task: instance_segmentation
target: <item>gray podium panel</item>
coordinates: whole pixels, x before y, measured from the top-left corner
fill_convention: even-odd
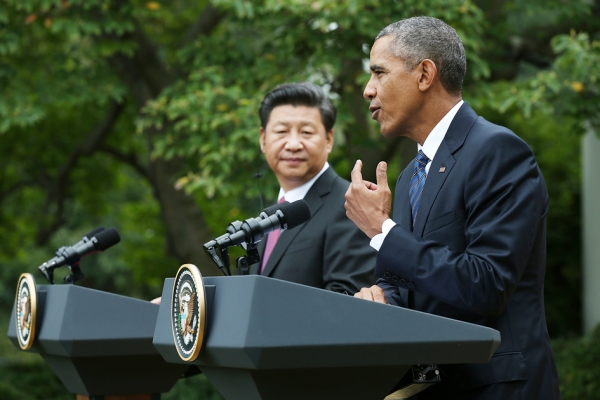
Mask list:
[[[261,276],[204,277],[208,295],[208,314],[205,341],[199,356],[194,362],[228,400],[277,399],[383,399],[411,366],[417,364],[483,363],[488,361],[501,341],[499,332],[489,328],[393,306],[375,303],[340,294]],[[154,337],[154,345],[168,362],[183,363],[176,351],[171,330],[170,314],[173,279],[166,279]]]
[[[104,395],[120,395],[161,393],[168,392],[189,367],[166,363],[152,343],[159,307],[149,302],[87,288],[71,285],[38,285],[38,321],[37,336],[31,351],[39,353],[70,392],[89,396]],[[15,308],[13,307],[8,333],[9,339],[18,347],[15,324]]]

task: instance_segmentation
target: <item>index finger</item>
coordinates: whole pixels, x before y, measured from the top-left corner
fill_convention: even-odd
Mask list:
[[[362,162],[361,160],[357,160],[353,169],[351,173],[351,179],[353,183],[361,183],[362,181],[362,175],[361,171],[362,167]]]

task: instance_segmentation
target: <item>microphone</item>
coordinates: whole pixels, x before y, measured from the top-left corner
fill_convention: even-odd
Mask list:
[[[292,203],[284,202],[270,207],[264,210],[258,218],[251,218],[244,221],[237,232],[223,235],[215,240],[217,246],[224,248],[237,245],[244,243],[253,244],[257,243],[263,238],[265,234],[278,229],[284,230],[293,228],[307,221],[312,217],[307,203],[303,199]],[[269,211],[273,214],[268,215]]]
[[[274,214],[283,207],[287,208],[290,203],[287,201],[283,201],[285,202],[278,203],[266,208],[259,214],[259,218],[261,219],[265,219]],[[304,200],[301,201],[305,202]]]
[[[97,252],[103,251],[112,246],[120,242],[120,236],[115,228],[104,229],[103,227],[97,227],[86,235],[78,242],[73,246],[64,246],[58,249],[55,257],[39,266],[38,268],[50,283],[54,284],[53,273],[53,269],[66,265],[72,266],[79,263],[82,257]]]
[[[87,241],[94,237],[97,234],[105,230],[106,229],[102,226],[98,226],[91,231],[85,234],[81,240],[79,241],[74,245],[71,247],[77,247],[82,245]]]
[[[262,210],[258,217],[254,219],[258,222],[265,219],[274,214],[283,207],[290,203],[287,201],[275,204]],[[210,244],[213,246],[217,244],[217,241],[222,240],[228,236],[237,232],[242,229],[243,222],[238,220],[237,220],[230,223],[226,229],[226,233],[213,241],[207,243],[207,245]]]

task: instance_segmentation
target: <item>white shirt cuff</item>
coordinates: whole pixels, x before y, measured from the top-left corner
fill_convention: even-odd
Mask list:
[[[396,224],[392,219],[388,219],[383,222],[382,227],[382,233],[376,235],[371,239],[370,244],[371,247],[378,251],[382,245],[383,242],[385,238],[389,232]]]

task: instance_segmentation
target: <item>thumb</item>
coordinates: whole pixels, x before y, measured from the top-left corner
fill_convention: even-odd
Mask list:
[[[377,169],[376,175],[377,179],[377,186],[380,188],[389,188],[387,178],[387,163],[383,161],[378,164]]]

